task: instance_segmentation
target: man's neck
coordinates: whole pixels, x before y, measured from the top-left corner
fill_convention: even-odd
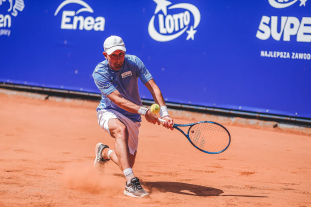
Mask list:
[[[114,68],[109,65],[109,68],[114,71],[116,71],[116,72],[121,70],[122,68],[122,67],[118,69]]]

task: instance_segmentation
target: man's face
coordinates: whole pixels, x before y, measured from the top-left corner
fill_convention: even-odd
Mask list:
[[[108,61],[110,68],[114,70],[118,70],[121,69],[124,62],[125,56],[125,52],[121,50],[117,50],[115,51],[111,54],[109,55],[105,52],[103,52],[103,54]]]

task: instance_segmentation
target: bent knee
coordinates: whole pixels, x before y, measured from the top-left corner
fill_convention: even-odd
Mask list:
[[[113,128],[112,133],[111,133],[114,138],[121,139],[127,139],[128,135],[126,126],[123,124],[119,124]]]

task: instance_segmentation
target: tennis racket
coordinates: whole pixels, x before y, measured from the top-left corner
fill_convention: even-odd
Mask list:
[[[231,137],[229,131],[222,125],[215,122],[207,121],[201,121],[201,122],[186,124],[174,124],[173,127],[181,132],[195,148],[205,153],[214,154],[218,154],[224,152],[229,146],[231,141]],[[181,129],[178,127],[189,127],[187,134]],[[163,123],[167,121],[160,119],[158,120]]]

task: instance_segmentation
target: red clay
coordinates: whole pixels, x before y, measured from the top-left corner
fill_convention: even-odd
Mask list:
[[[146,188],[150,193],[149,197],[141,199],[135,199],[124,196],[123,191],[125,181],[119,168],[111,162],[106,167],[104,172],[95,172],[93,168],[94,154],[94,147],[98,142],[102,142],[114,149],[114,140],[98,126],[95,109],[98,103],[89,103],[84,106],[78,106],[71,103],[39,100],[0,94],[0,206],[101,206],[222,206],[291,206],[304,207],[311,206],[311,140],[310,136],[268,130],[226,125],[232,136],[232,143],[228,150],[218,155],[205,154],[197,150],[176,130],[172,131],[143,121],[141,129],[137,160],[134,170],[135,175],[142,179]],[[175,123],[183,123],[194,122],[186,119],[176,119]]]

